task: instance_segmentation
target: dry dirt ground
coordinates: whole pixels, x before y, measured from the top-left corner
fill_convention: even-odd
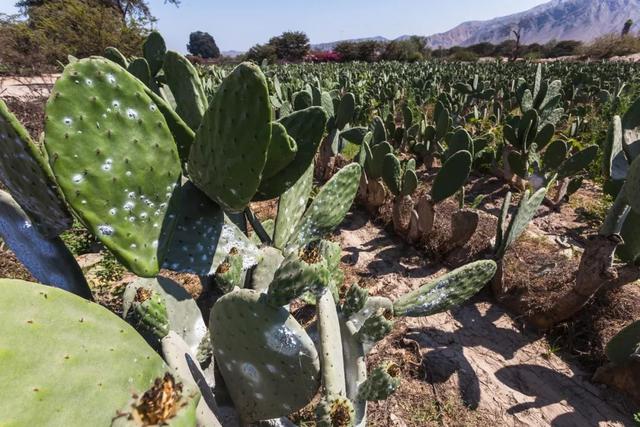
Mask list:
[[[386,402],[372,405],[371,413],[372,425],[381,426],[481,425],[487,422],[502,426],[613,426],[632,425],[633,407],[622,397],[613,391],[590,382],[590,374],[575,363],[568,362],[559,357],[544,339],[521,328],[520,323],[481,294],[473,301],[453,311],[429,317],[398,322],[392,335],[377,346],[370,357],[370,364],[392,359],[402,366],[404,381],[399,392]],[[442,274],[444,270],[432,267],[419,252],[401,242],[368,220],[368,215],[359,210],[350,214],[337,236],[343,247],[343,265],[347,273],[346,283],[358,282],[373,294],[395,297],[418,287],[434,275]]]

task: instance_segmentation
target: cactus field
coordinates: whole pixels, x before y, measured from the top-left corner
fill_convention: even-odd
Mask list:
[[[592,62],[415,62],[194,65],[181,54],[168,50],[161,34],[152,32],[141,47],[142,57],[127,57],[114,47],[89,58],[70,58],[43,98],[0,97],[0,111],[0,426],[291,426],[310,427],[531,425],[536,426],[628,426],[640,421],[640,67],[632,63]]]

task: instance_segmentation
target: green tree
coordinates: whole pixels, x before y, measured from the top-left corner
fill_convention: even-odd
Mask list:
[[[629,19],[625,22],[621,35],[624,36],[628,35],[634,23],[632,19]]]
[[[303,60],[305,56],[309,53],[310,49],[309,39],[304,32],[296,31],[283,32],[280,36],[273,37],[270,39],[268,44],[274,47],[278,59],[291,62],[299,62]]]
[[[126,55],[139,55],[141,45],[148,31],[136,21],[123,22],[119,13],[112,7],[101,2],[82,0],[47,0],[42,5],[32,7],[29,11],[27,20],[5,21],[0,26],[0,61],[20,67],[32,67],[37,68],[39,64],[54,64],[58,61],[66,62],[67,56],[85,57],[103,53],[107,46],[116,46]]]
[[[127,21],[128,19],[141,20],[148,22],[154,21],[147,0],[93,0],[86,3],[91,3],[95,6],[105,6],[113,8],[119,14],[123,21]],[[16,3],[16,7],[20,8],[23,14],[30,16],[33,9],[56,0],[21,0]],[[165,3],[173,4],[179,6],[181,0],[164,0]]]
[[[195,56],[199,56],[203,58],[218,58],[220,55],[220,51],[213,37],[207,32],[196,31],[190,34],[190,40],[187,48],[190,53]]]
[[[278,58],[275,46],[268,44],[257,44],[250,48],[246,55],[246,59],[257,63],[261,63],[266,60],[272,63],[276,62]]]

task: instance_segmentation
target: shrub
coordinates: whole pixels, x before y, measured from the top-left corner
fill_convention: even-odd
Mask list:
[[[640,39],[634,36],[630,35],[621,36],[613,34],[608,34],[597,39],[592,43],[582,49],[582,54],[585,56],[596,59],[601,59],[610,58],[614,56],[624,56],[640,52]]]

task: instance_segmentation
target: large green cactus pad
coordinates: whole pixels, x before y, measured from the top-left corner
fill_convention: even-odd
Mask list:
[[[248,269],[257,263],[259,253],[258,249],[224,214],[220,207],[213,202],[189,181],[182,186],[181,193],[182,206],[178,218],[178,225],[170,243],[167,255],[164,261],[164,268],[176,271],[197,274],[202,276],[213,275],[234,247],[243,259],[244,269]]]
[[[358,164],[352,163],[342,169],[331,178],[322,188],[296,227],[287,244],[290,248],[300,247],[310,242],[321,238],[340,224],[351,207],[360,182],[361,168]]]
[[[38,281],[66,290],[87,299],[91,299],[92,295],[87,283],[79,266],[75,259],[59,237],[48,239],[32,226],[29,218],[8,194],[0,189],[0,238],[11,248],[18,258]]]
[[[189,171],[193,182],[210,197],[226,209],[237,212],[242,211],[256,194],[266,162],[271,136],[271,113],[266,78],[257,66],[249,63],[241,63],[221,84],[203,119],[190,154]],[[297,141],[296,135],[290,135]]]
[[[64,291],[22,281],[0,280],[0,366],[0,380],[5,391],[0,400],[0,425],[13,426],[109,426],[119,410],[136,394],[140,395],[153,384],[155,379],[164,375],[166,369],[162,360],[128,324],[104,308]]]
[[[54,174],[69,204],[91,231],[131,270],[139,276],[151,277],[156,275],[166,249],[166,237],[170,236],[175,225],[175,217],[167,212],[177,182],[181,174],[180,163],[175,144],[164,119],[158,108],[146,94],[142,84],[119,66],[103,58],[89,58],[68,65],[56,83],[46,109],[46,132],[45,145]]]
[[[394,314],[398,316],[421,317],[443,312],[461,304],[476,294],[495,274],[497,267],[495,262],[490,260],[484,260],[468,264],[453,271],[403,296],[394,303]]]
[[[636,213],[640,213],[640,155],[631,163],[627,176],[627,178],[624,189],[627,202]]]
[[[286,243],[294,231],[295,227],[305,212],[312,188],[314,168],[312,164],[305,174],[300,178],[298,182],[283,194],[280,198],[278,204],[278,214],[276,218],[274,234],[274,245],[276,248],[283,249]]]
[[[54,237],[71,226],[71,218],[57,193],[53,183],[46,174],[44,162],[41,154],[31,139],[27,131],[9,110],[4,102],[0,99],[0,180],[19,204],[29,216],[31,220],[41,233],[47,237]]]
[[[467,151],[459,151],[449,157],[436,176],[431,192],[433,202],[437,203],[455,194],[464,184],[470,174],[472,162],[472,155]]]
[[[246,422],[285,416],[305,406],[315,395],[319,386],[319,361],[317,352],[311,339],[286,309],[273,307],[263,301],[265,296],[255,291],[243,289],[233,291],[218,300],[211,313],[210,326],[215,357],[236,408]]]
[[[327,114],[321,107],[312,107],[307,109],[298,111],[279,120],[286,129],[288,134],[296,141],[298,150],[294,159],[288,164],[286,168],[272,177],[261,182],[257,196],[258,200],[266,200],[278,197],[294,185],[304,174],[313,162],[316,153],[320,145],[327,121]]]
[[[533,219],[538,209],[542,203],[547,193],[547,188],[543,187],[532,195],[528,189],[522,198],[515,214],[512,218],[507,227],[500,245],[497,249],[497,254],[498,258],[502,258],[507,250],[519,237],[526,229],[529,224]]]
[[[197,72],[191,63],[184,56],[172,51],[168,51],[164,56],[164,71],[168,85],[175,98],[177,105],[176,111],[191,129],[198,129],[207,108],[207,99],[201,82]]]

